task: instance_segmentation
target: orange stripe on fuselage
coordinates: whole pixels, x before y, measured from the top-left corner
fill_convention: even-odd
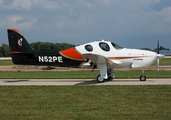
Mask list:
[[[71,49],[68,49],[60,51],[60,54],[65,57],[70,58],[68,59],[79,60],[84,61],[84,59],[82,55],[74,48],[69,48]]]
[[[147,56],[138,56],[136,57],[108,57],[108,59],[127,59],[136,58],[149,57]]]
[[[10,54],[17,54],[21,52],[14,51],[9,53]]]

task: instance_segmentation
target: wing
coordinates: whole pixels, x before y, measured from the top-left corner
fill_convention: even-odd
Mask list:
[[[83,58],[87,60],[87,61],[90,60],[92,64],[93,62],[94,65],[105,64],[106,64],[107,68],[115,68],[120,67],[118,68],[122,67],[127,68],[131,68],[132,64],[132,61],[126,60],[128,61],[115,60],[111,60],[108,58],[101,55],[93,54],[83,54]],[[84,65],[87,66],[85,65],[89,66],[89,69],[91,67],[89,63],[85,63],[82,65]]]
[[[85,67],[83,66],[88,66],[86,67],[85,68],[93,68],[93,70],[96,65],[100,71],[100,79],[105,80],[103,79],[108,79],[108,69],[113,68],[117,66],[123,66],[123,65],[125,66],[122,61],[118,60],[117,61],[113,61],[108,58],[101,55],[93,54],[83,54],[83,58],[87,60],[87,61],[91,61],[90,64],[86,63],[82,65],[83,67],[81,68],[83,68]],[[132,63],[129,63],[128,66],[131,67]]]
[[[107,66],[118,65],[116,64],[112,61],[106,57],[105,57],[101,55],[91,54],[85,54],[84,53],[83,58],[87,60],[91,60],[93,63],[97,65],[98,64],[106,64]]]
[[[107,72],[108,68],[109,68],[114,65],[116,65],[116,64],[106,57],[100,55],[94,54],[84,54],[83,57],[85,59],[88,61],[90,61],[90,64],[87,65],[87,68],[90,67],[88,68],[92,68],[92,66],[94,70],[95,66],[96,68],[97,66],[100,71],[100,79],[101,79],[103,80],[108,78],[108,74]],[[86,63],[82,65],[82,66],[86,66],[85,64],[88,64]]]

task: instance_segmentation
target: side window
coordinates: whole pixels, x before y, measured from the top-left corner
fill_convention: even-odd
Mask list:
[[[87,45],[86,44],[85,49],[90,52],[93,51],[93,47],[91,45]]]
[[[110,49],[109,45],[106,43],[103,42],[99,43],[100,48],[105,51],[109,51]]]

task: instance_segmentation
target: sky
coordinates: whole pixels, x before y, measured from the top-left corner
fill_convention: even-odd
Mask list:
[[[63,43],[63,42],[78,45],[85,43],[102,40],[111,41],[120,45],[126,48],[148,48],[153,49],[157,47],[157,43],[159,39],[160,45],[171,49],[171,0],[105,0],[0,0],[0,46],[3,43],[8,44],[7,29],[12,28],[19,30],[29,43],[38,42],[38,41],[42,42]]]

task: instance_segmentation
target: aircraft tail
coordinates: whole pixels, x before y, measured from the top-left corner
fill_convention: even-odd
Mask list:
[[[9,29],[7,30],[8,34],[8,37],[10,49],[10,53],[12,57],[13,63],[16,64],[23,64],[22,61],[26,61],[28,58],[29,57],[33,57],[34,55],[33,53],[35,52],[29,44],[24,37],[18,30],[14,29]]]

